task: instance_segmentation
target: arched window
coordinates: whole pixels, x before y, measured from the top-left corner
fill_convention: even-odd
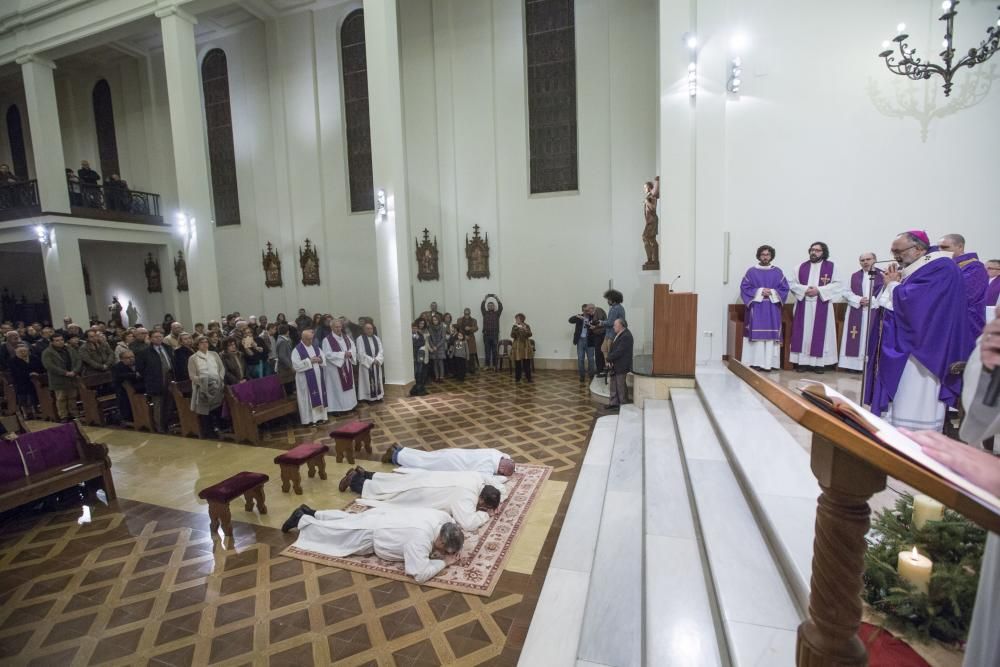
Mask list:
[[[217,226],[240,225],[240,217],[232,120],[229,90],[227,59],[222,49],[212,49],[202,62],[202,76],[215,222]]]
[[[12,163],[11,168],[13,172],[20,180],[28,180],[28,168],[25,144],[20,112],[16,105],[10,105],[6,115],[6,123]]]
[[[113,109],[110,87],[106,80],[102,79],[95,84],[92,93],[92,103],[98,142],[98,153],[102,178],[106,180],[113,174],[120,175]]]
[[[358,9],[348,15],[341,28],[341,41],[349,183],[352,212],[374,211],[374,203],[371,140],[363,10]]]
[[[574,0],[525,0],[528,110],[530,169],[530,193],[573,191],[578,189],[577,122],[576,95],[575,34]]]

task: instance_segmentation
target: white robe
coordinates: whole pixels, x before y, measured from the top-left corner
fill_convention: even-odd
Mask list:
[[[413,468],[438,471],[471,471],[492,476],[497,474],[498,465],[503,458],[508,458],[504,453],[496,449],[473,449],[451,448],[432,451],[426,451],[410,448],[402,448],[397,455],[397,465],[407,468]]]
[[[323,367],[325,363],[321,355],[319,364],[313,364],[309,357],[302,359],[297,344],[291,353],[292,367],[295,372],[297,398],[301,424],[306,425],[326,420],[327,416],[327,409],[325,405],[313,406],[310,397],[306,373],[313,373],[320,389],[324,383],[323,372]]]
[[[821,358],[809,355],[816,315],[816,305],[818,300],[830,302],[840,296],[842,288],[835,263],[831,281],[825,285],[820,284],[819,279],[823,261],[811,264],[807,284],[798,283],[798,269],[787,275],[790,291],[797,301],[804,301],[803,353],[790,352],[790,362],[806,366],[823,366],[837,364],[838,352],[836,344],[836,320],[832,303],[829,308],[826,324],[823,352]],[[817,287],[820,295],[811,297],[804,295],[809,286]]]
[[[782,346],[782,340],[768,340],[752,341],[745,335],[743,341],[743,346],[740,361],[746,365],[768,370],[775,368],[780,368],[780,353]],[[771,303],[780,304],[781,300],[777,290],[772,289],[769,299]],[[753,301],[758,303],[763,302],[763,287],[757,287]],[[762,269],[766,267],[757,266],[753,268]],[[772,265],[765,268],[773,268]]]
[[[846,314],[841,338],[839,368],[861,371],[863,367],[864,359],[867,349],[867,342],[869,326],[869,308],[861,306],[861,296],[854,294],[848,281],[844,287],[842,297],[851,309],[861,308],[861,323],[860,330],[857,334],[860,338],[859,356],[848,356],[846,352],[850,333],[848,323],[850,315],[850,309]],[[870,294],[871,276],[865,271],[862,275],[861,294]],[[876,310],[879,306],[877,300],[872,298],[871,310]]]
[[[377,394],[373,394],[369,379],[369,368],[374,364],[382,365],[384,361],[384,348],[378,336],[372,336],[378,343],[378,354],[370,357],[365,351],[363,334],[355,342],[355,349],[358,366],[357,380],[359,389],[358,396],[359,400],[381,400],[384,396],[384,372],[380,367],[376,372],[383,372],[381,390]]]
[[[357,404],[356,385],[358,379],[354,376],[354,385],[345,391],[342,387],[339,371],[346,362],[349,366],[353,366],[352,362],[347,361],[346,341],[351,339],[331,333],[336,339],[341,351],[334,352],[328,338],[324,338],[322,345],[322,350],[325,363],[324,374],[327,394],[328,412],[347,412],[353,409]],[[354,353],[353,342],[350,353]]]
[[[365,481],[361,500],[431,508],[447,512],[464,531],[474,532],[489,520],[489,515],[484,511],[476,511],[480,493],[487,482],[481,474],[475,472],[429,471],[401,468],[393,473],[375,473],[372,479]],[[503,488],[503,477],[490,480],[499,489]]]
[[[445,568],[445,561],[430,558],[442,526],[452,521],[447,513],[433,509],[413,507],[385,507],[374,508],[358,514],[351,514],[338,510],[319,510],[314,517],[306,515],[301,518],[298,525],[299,537],[293,546],[335,557],[374,554],[385,561],[403,561],[406,573],[420,583],[429,580]]]

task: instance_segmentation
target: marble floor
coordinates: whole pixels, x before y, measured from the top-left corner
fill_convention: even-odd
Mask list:
[[[374,459],[391,442],[428,449],[483,446],[503,449],[519,460],[553,466],[553,473],[517,542],[494,594],[487,598],[418,586],[288,559],[278,553],[295,538],[277,529],[289,512],[303,501],[315,507],[342,507],[351,497],[336,491],[336,483],[346,466],[328,458],[329,480],[303,478],[304,495],[282,494],[274,455],[303,441],[329,441],[324,433],[287,423],[270,430],[261,447],[97,428],[87,429],[93,439],[109,445],[119,501],[88,503],[68,493],[42,507],[26,507],[0,515],[0,663],[14,665],[315,665],[516,665],[586,447],[594,413],[589,393],[572,372],[540,371],[534,384],[516,384],[506,373],[473,375],[464,383],[435,384],[427,397],[395,399],[360,409],[360,417],[373,420]],[[197,490],[242,469],[271,474],[266,488],[268,514],[247,513],[233,503],[234,539],[227,545],[209,536],[205,506],[197,497]],[[362,464],[376,470],[387,468],[374,461]]]

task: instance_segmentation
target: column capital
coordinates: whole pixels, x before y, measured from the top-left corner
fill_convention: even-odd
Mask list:
[[[16,57],[15,62],[19,65],[24,65],[30,63],[42,65],[50,69],[55,70],[57,66],[53,61],[43,58],[35,53],[22,53]]]
[[[171,16],[176,16],[192,25],[197,25],[198,21],[195,16],[175,5],[170,5],[172,6],[163,7],[155,11],[154,15],[161,20]]]

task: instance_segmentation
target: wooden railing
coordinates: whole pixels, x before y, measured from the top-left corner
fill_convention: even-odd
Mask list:
[[[72,182],[68,184],[71,208],[74,214],[107,219],[154,224],[163,224],[160,209],[159,194],[108,185],[94,185]]]

